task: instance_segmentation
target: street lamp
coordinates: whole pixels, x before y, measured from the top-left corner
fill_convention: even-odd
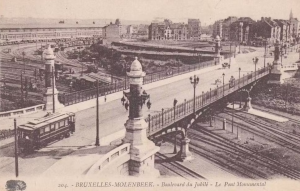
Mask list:
[[[225,74],[224,73],[222,74],[223,78],[223,98],[224,96],[224,78]]]
[[[194,95],[193,106],[194,104],[193,110],[194,116],[195,114],[195,103],[196,91],[196,87],[199,82],[199,76],[198,78],[195,74],[194,77],[190,77],[190,81],[193,86],[194,90]]]
[[[23,58],[24,72],[25,74],[25,68],[26,70],[25,66],[24,55],[25,57],[25,52],[23,50],[22,54]]]
[[[241,68],[239,68],[239,86],[237,87],[240,87],[240,82],[241,84],[240,80],[240,76]],[[240,96],[240,103],[239,108],[241,108],[241,93]]]
[[[265,38],[264,43],[265,47],[264,58],[264,69],[265,67],[266,54],[267,40]]]
[[[100,146],[99,141],[99,81],[98,79],[96,84],[97,88],[97,92],[96,107],[96,137],[95,146]]]
[[[254,64],[255,64],[255,81],[256,79],[256,65],[259,59],[256,57],[252,59]]]

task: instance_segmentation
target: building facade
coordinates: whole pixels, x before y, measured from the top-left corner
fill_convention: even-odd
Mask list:
[[[291,37],[291,41],[295,41],[294,42],[298,39],[299,41],[300,35],[300,21],[296,18],[293,17],[293,14],[291,9],[289,21],[290,23],[290,29]]]
[[[30,28],[1,28],[0,31],[0,39],[2,42],[9,41],[24,41],[45,40],[60,39],[67,38],[71,38],[92,37],[102,37],[102,27],[56,27],[43,28],[34,27]]]
[[[191,40],[200,40],[201,38],[201,23],[199,19],[188,19],[188,35]]]
[[[279,25],[270,17],[262,17],[261,20],[256,22],[255,27],[254,34],[255,38],[260,39],[258,38],[267,40],[269,44],[273,44],[277,41],[275,40],[280,40],[281,36],[281,29]]]
[[[275,22],[279,25],[280,29],[280,38],[281,42],[285,43],[289,43],[291,39],[290,28],[290,22],[285,20],[279,19],[274,19]]]
[[[148,39],[153,40],[199,40],[201,39],[201,35],[200,22],[198,19],[190,19],[190,26],[189,24],[181,23],[172,23],[172,21],[166,19],[162,22],[154,22],[149,25]]]
[[[229,39],[232,41],[238,42],[244,44],[251,44],[252,40],[253,42],[254,34],[254,26],[256,22],[250,18],[248,17],[240,17],[239,19],[232,23],[231,22],[230,29]]]
[[[213,25],[213,38],[216,38],[217,36],[222,37],[223,35],[223,20],[220,20],[216,21]]]
[[[229,17],[222,22],[222,31],[221,36],[220,36],[222,40],[226,40],[224,41],[230,40],[230,28],[231,24],[237,21],[238,19],[237,17],[231,16]]]

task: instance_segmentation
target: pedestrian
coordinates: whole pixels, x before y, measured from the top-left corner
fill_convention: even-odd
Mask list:
[[[175,97],[173,104],[174,108],[176,106],[177,102],[178,102],[176,98]]]
[[[106,103],[107,99],[106,96],[105,94],[104,100]]]
[[[128,101],[125,103],[125,108],[127,112],[128,110],[129,105]]]
[[[147,102],[147,105],[148,111],[151,107],[151,103],[149,99]]]
[[[125,100],[126,101],[124,97],[124,95],[121,99],[122,104],[124,105]]]

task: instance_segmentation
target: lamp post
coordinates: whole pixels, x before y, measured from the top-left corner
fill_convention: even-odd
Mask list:
[[[255,81],[256,79],[256,66],[259,59],[256,57],[252,59],[255,66]]]
[[[240,82],[241,84],[240,80],[240,76],[241,68],[239,68],[239,86],[237,87],[240,87]],[[240,96],[240,101],[239,108],[241,108],[241,93]]]
[[[17,178],[19,173],[18,164],[18,133],[16,119],[14,119],[14,125],[15,141],[15,174]]]
[[[232,55],[231,50],[231,41],[230,43],[230,51],[229,64],[231,64],[231,53]]]
[[[223,98],[224,96],[224,78],[225,74],[224,73],[222,74],[223,78]]]
[[[52,69],[52,95],[53,109],[53,113],[55,113],[55,93],[54,95],[55,89],[55,85],[53,84],[55,84],[54,80],[55,82],[54,68],[53,66]]]
[[[23,59],[24,71],[25,74],[25,70],[26,68],[24,58],[25,54],[24,50],[22,53]]]
[[[99,80],[97,80],[96,84],[97,88],[97,92],[96,107],[96,139],[95,146],[100,146],[99,141]]]
[[[264,40],[265,49],[264,56],[264,67],[265,69],[265,64],[266,56],[266,52],[267,42],[268,41]]]
[[[177,141],[177,134],[175,133],[174,147],[174,151],[173,152],[174,154],[177,153],[177,149],[176,145]],[[173,103],[174,109],[174,120],[175,122],[175,118],[176,108],[177,101],[175,98]]]
[[[280,51],[281,61],[281,66],[282,64],[282,58],[283,54],[283,50],[282,46]]]
[[[196,91],[196,87],[199,82],[199,76],[198,78],[195,74],[194,77],[190,77],[190,81],[193,86],[194,90],[194,94],[193,105],[193,110],[194,116],[196,111],[195,107],[195,103]]]

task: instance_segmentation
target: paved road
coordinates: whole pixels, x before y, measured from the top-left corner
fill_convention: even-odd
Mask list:
[[[40,150],[32,155],[26,157],[22,156],[20,158],[20,175],[39,175],[61,158],[68,155],[76,150],[85,146],[94,144],[95,134],[95,108],[91,108],[76,113],[76,131],[74,135],[67,139],[52,144],[45,148]],[[161,108],[167,108],[172,107],[174,98],[176,98],[180,104],[185,99],[192,99],[193,95],[192,85],[190,84],[189,79],[185,79],[147,91],[151,96],[152,107],[149,112],[144,106],[144,115],[161,111]],[[252,61],[253,57],[257,56],[259,60],[256,68],[263,67],[263,49],[257,49],[256,52],[236,56],[235,62],[230,69],[220,69],[205,73],[199,76],[200,80],[197,90],[197,94],[201,94],[202,91],[206,91],[216,86],[212,83],[218,78],[222,79],[222,73],[225,72],[225,81],[226,83],[233,74],[237,80],[238,76],[238,68],[241,67],[241,75],[254,70],[254,65]],[[100,106],[100,133],[102,136],[110,133],[114,130],[124,128],[124,124],[128,117],[128,113],[122,105],[120,100],[116,100]],[[1,149],[0,152],[0,172],[9,175],[13,175],[14,171],[13,144]],[[272,58],[267,58],[268,62],[271,62]]]

